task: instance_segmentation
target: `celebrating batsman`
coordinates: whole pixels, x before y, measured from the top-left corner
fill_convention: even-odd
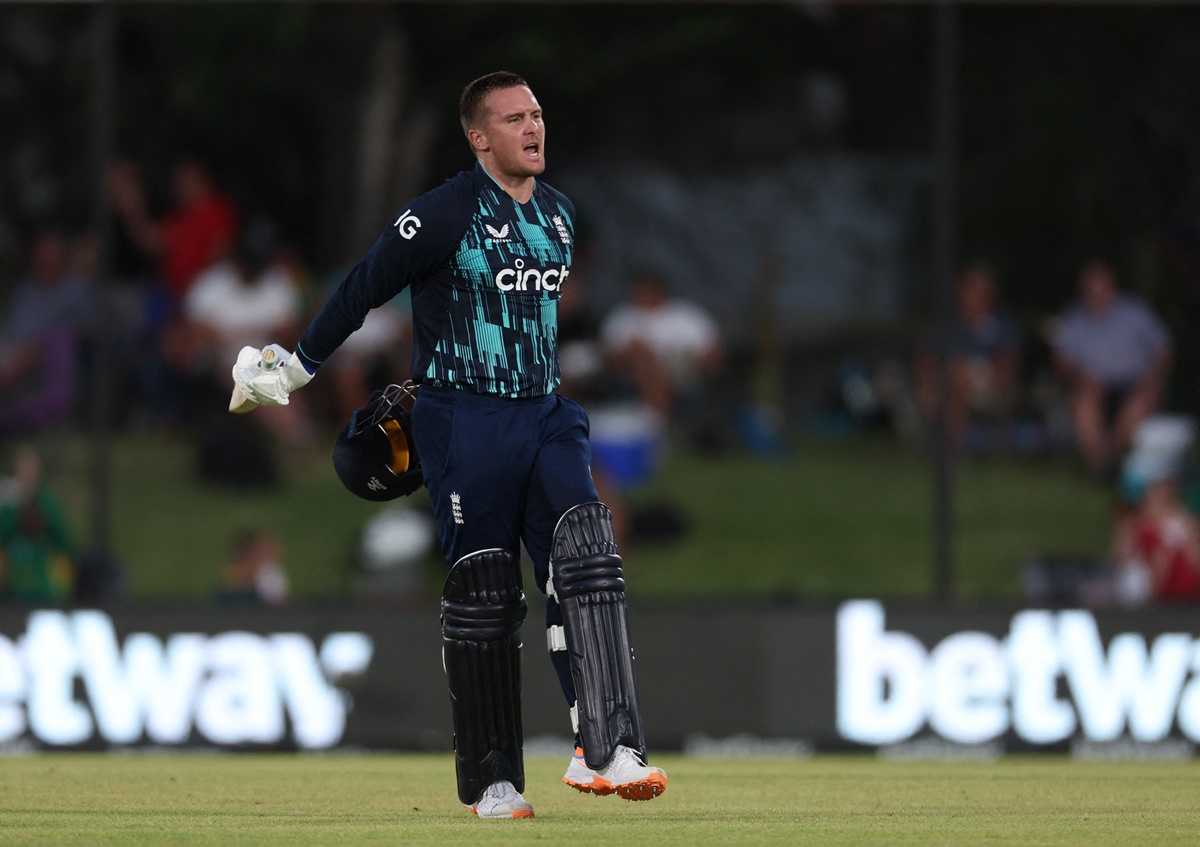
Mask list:
[[[443,655],[452,705],[459,800],[481,818],[528,818],[535,813],[525,798],[520,690],[520,628],[527,612],[518,555],[522,542],[533,562],[537,585],[546,595],[547,644],[574,726],[576,751],[562,781],[579,791],[643,801],[659,796],[668,786],[665,771],[647,764],[622,571],[609,509],[599,502],[591,474],[587,416],[578,404],[558,394],[557,303],[569,276],[574,245],[574,207],[565,196],[537,178],[545,169],[545,130],[541,107],[526,82],[515,74],[496,71],[467,84],[460,99],[460,120],[477,163],[404,207],[311,322],[293,354],[274,346],[263,352],[246,347],[233,370],[236,386],[231,411],[284,403],[376,308],[410,285],[414,326],[412,374],[420,386],[410,420],[388,432],[411,439],[431,501],[448,572],[442,599]],[[362,497],[387,490],[387,468],[364,482]],[[376,422],[381,409],[375,403],[368,424],[353,419],[343,439]]]

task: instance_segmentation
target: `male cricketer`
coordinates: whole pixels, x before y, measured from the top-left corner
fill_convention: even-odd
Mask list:
[[[622,572],[609,510],[599,502],[591,474],[587,416],[576,403],[558,394],[557,302],[568,280],[574,243],[574,206],[565,196],[537,178],[545,169],[545,129],[541,107],[526,82],[515,74],[496,71],[467,84],[460,99],[460,120],[477,164],[408,204],[326,302],[281,368],[253,370],[262,353],[247,346],[234,369],[235,383],[250,404],[287,404],[289,392],[304,385],[372,310],[410,286],[414,327],[412,374],[420,387],[412,412],[412,433],[449,570],[442,600],[443,657],[452,705],[459,800],[481,818],[528,818],[535,813],[525,798],[520,697],[520,627],[527,611],[518,556],[522,542],[533,562],[538,588],[546,593],[547,646],[572,716],[577,745],[563,782],[582,792],[647,801],[667,789],[665,771],[647,765]]]

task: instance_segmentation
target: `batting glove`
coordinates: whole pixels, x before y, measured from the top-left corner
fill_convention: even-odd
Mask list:
[[[232,370],[235,387],[253,404],[269,405],[288,405],[290,393],[308,383],[314,374],[309,373],[297,355],[276,344],[260,349],[248,346],[243,347]]]

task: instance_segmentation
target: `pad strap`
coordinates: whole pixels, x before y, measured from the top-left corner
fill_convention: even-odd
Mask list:
[[[508,550],[490,549],[466,555],[450,569],[444,589],[441,610],[444,662],[452,703],[455,754],[459,799],[467,806],[475,802],[484,789],[498,780],[510,780],[519,792],[524,790],[523,735],[521,712],[520,628],[527,610],[518,561]]]
[[[604,768],[611,759],[618,744],[630,747],[645,756],[645,742],[641,721],[633,647],[631,640],[622,568],[609,508],[598,502],[575,506],[560,518],[552,539],[549,592],[553,593],[562,611],[564,636],[577,696],[578,728],[587,765],[594,769]]]

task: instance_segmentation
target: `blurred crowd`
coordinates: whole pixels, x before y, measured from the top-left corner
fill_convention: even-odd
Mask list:
[[[154,187],[135,161],[112,161],[106,183],[112,221],[103,286],[96,278],[100,248],[96,234],[45,227],[29,241],[24,273],[0,308],[0,447],[14,469],[0,497],[0,586],[5,596],[46,603],[71,597],[76,554],[61,506],[43,482],[29,438],[87,423],[89,403],[101,387],[119,430],[161,432],[193,443],[201,478],[230,485],[271,487],[282,478],[274,445],[321,446],[375,388],[408,378],[411,326],[406,296],[374,311],[325,368],[335,376],[317,381],[289,405],[239,417],[226,414],[231,366],[242,345],[293,344],[342,272],[318,279],[272,219],[238,207],[202,160],[184,155]],[[1149,302],[1123,289],[1111,262],[1090,257],[1078,266],[1077,296],[1033,331],[1006,304],[999,274],[985,262],[969,262],[958,275],[952,312],[912,340],[910,361],[876,380],[875,395],[889,395],[892,409],[907,408],[918,440],[946,445],[956,459],[993,451],[1074,452],[1096,481],[1114,491],[1112,555],[1105,589],[1087,595],[1125,603],[1200,599],[1200,534],[1191,504],[1195,498],[1192,418],[1167,412],[1176,341]],[[717,317],[692,299],[661,268],[645,267],[630,276],[623,301],[601,311],[589,299],[590,246],[582,242],[559,308],[562,390],[586,406],[592,421],[593,467],[602,498],[613,506],[621,540],[678,535],[687,523],[668,504],[632,512],[624,506],[626,493],[653,479],[665,449],[776,455],[786,444],[778,393],[753,390],[755,379],[783,369],[769,309],[760,316],[752,351],[737,364]],[[248,529],[234,541],[222,596],[278,603],[288,592],[277,561],[280,540]],[[859,383],[842,385],[850,408]],[[759,272],[768,282],[772,271],[768,256]]]
[[[1046,602],[1136,606],[1151,602],[1200,602],[1200,523],[1188,501],[1200,495],[1193,454],[1197,426],[1191,415],[1167,412],[1165,401],[1176,347],[1166,324],[1147,301],[1121,289],[1112,264],[1096,257],[1082,263],[1077,276],[1077,297],[1047,323],[1040,341],[1049,388],[1028,376],[1031,343],[1001,299],[996,272],[981,262],[964,267],[956,283],[954,312],[919,342],[914,362],[919,407],[928,432],[937,426],[955,458],[977,449],[1036,449],[1065,435],[1097,482],[1112,491],[1110,555],[1083,567],[1072,561],[1063,574],[1057,564],[1038,559],[1026,564],[1024,579],[1031,600]],[[1056,435],[1052,412],[1062,412],[1062,425]]]
[[[172,166],[159,203],[136,162],[117,160],[108,167],[106,186],[112,214],[107,271],[102,288],[96,281],[98,246],[95,233],[45,228],[34,234],[28,251],[27,270],[3,305],[0,360],[0,442],[8,443],[51,429],[86,422],[91,395],[103,386],[118,428],[179,431],[201,440],[203,474],[241,484],[271,484],[278,472],[254,459],[266,428],[299,442],[311,437],[314,419],[341,419],[359,404],[368,383],[406,377],[408,324],[403,302],[377,312],[333,365],[339,377],[292,405],[247,418],[229,419],[219,398],[228,396],[229,369],[241,345],[294,344],[314,308],[336,279],[316,280],[271,217],[248,214],[220,189],[205,162],[185,155]]]

